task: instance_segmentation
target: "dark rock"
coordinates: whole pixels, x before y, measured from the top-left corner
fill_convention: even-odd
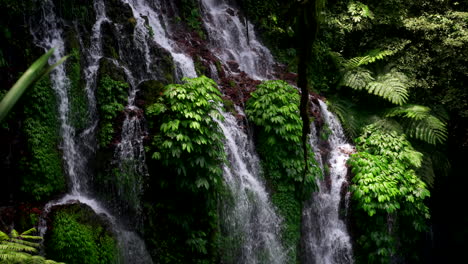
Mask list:
[[[226,62],[227,63],[230,70],[231,71],[236,73],[240,72],[239,65],[236,61],[231,60]]]

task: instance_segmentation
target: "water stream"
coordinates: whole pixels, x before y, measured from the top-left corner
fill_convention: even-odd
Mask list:
[[[232,251],[230,257],[234,263],[284,263],[286,259],[285,254],[286,252],[281,244],[280,237],[281,225],[282,221],[275,212],[265,187],[264,183],[260,177],[260,166],[258,157],[254,150],[254,146],[252,141],[238,124],[238,120],[232,115],[227,113],[222,113],[225,119],[224,122],[217,121],[225,136],[225,150],[228,156],[229,164],[224,166],[224,180],[232,196],[233,201],[232,206],[228,201],[224,206],[225,223],[226,233],[231,236],[237,236],[234,243],[239,243],[239,246]]]
[[[201,0],[204,15],[203,16],[204,25],[207,30],[209,40],[214,52],[225,65],[238,64],[240,70],[245,72],[255,79],[268,79],[272,77],[274,60],[269,50],[261,44],[256,35],[254,27],[248,20],[241,16],[238,9],[230,4],[225,0]]]
[[[70,116],[70,81],[66,74],[65,65],[61,64],[51,74],[52,87],[56,93],[59,104],[60,133],[62,138],[61,147],[63,154],[65,173],[69,180],[69,193],[60,199],[48,202],[44,209],[44,214],[40,222],[39,230],[42,236],[48,230],[45,217],[52,207],[68,203],[79,202],[87,205],[97,214],[107,217],[111,222],[121,250],[121,263],[152,263],[151,258],[147,252],[143,241],[133,232],[126,230],[112,214],[97,200],[93,198],[88,185],[89,175],[86,175],[88,171],[86,158],[93,154],[95,147],[93,133],[97,123],[95,115],[91,115],[90,125],[83,133],[83,135],[78,135],[76,129],[71,125]],[[55,47],[55,51],[49,62],[53,64],[65,55],[65,46],[61,21],[56,15],[52,0],[43,1],[43,14],[41,22],[32,27],[32,33],[36,44],[46,50]],[[91,112],[95,107],[94,91],[99,60],[101,56],[101,42],[100,29],[102,22],[107,20],[105,16],[105,8],[102,0],[98,0],[93,4],[97,14],[96,23],[93,27],[92,45],[88,51],[89,65],[85,68],[86,88]]]
[[[318,147],[319,140],[313,123],[310,142],[315,152],[316,159],[322,166],[322,171],[329,171],[324,180],[317,180],[319,190],[313,194],[312,198],[305,207],[303,213],[303,224],[305,247],[305,263],[309,264],[344,264],[353,263],[352,246],[350,237],[348,233],[346,224],[340,211],[341,207],[347,210],[347,202],[342,200],[350,196],[347,190],[347,174],[348,170],[346,163],[350,154],[354,151],[354,147],[347,143],[341,126],[336,116],[328,110],[327,105],[323,102],[319,100],[321,112],[326,124],[332,133],[328,136],[329,151],[323,159]]]

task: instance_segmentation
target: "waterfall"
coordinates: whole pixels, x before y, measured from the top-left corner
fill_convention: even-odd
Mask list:
[[[255,33],[253,25],[246,19],[240,17],[237,9],[228,4],[226,0],[201,0],[204,13],[203,19],[213,51],[225,65],[238,64],[240,70],[245,72],[253,78],[258,79],[267,79],[272,77],[274,61],[273,57],[268,49],[260,43]]]
[[[350,237],[345,223],[340,215],[340,210],[343,198],[348,199],[349,195],[347,191],[347,175],[348,169],[345,164],[349,157],[350,153],[354,152],[354,147],[347,143],[340,123],[336,116],[331,113],[324,102],[319,101],[322,114],[326,124],[331,131],[327,141],[328,142],[330,151],[323,161],[321,155],[318,150],[318,140],[314,124],[312,124],[312,130],[310,142],[316,152],[316,159],[322,166],[323,171],[329,170],[329,182],[325,179],[317,180],[318,191],[314,193],[311,199],[304,208],[303,215],[303,224],[305,247],[305,263],[326,264],[343,264],[353,263],[352,247]],[[345,200],[344,206],[347,211],[347,203]],[[325,166],[329,166],[327,170]]]
[[[137,27],[141,33],[146,31],[150,38],[156,42],[160,46],[170,53],[177,67],[176,72],[176,76],[179,80],[183,77],[196,77],[196,73],[193,61],[190,57],[186,55],[181,51],[177,49],[177,45],[171,39],[169,36],[171,35],[170,26],[165,19],[161,19],[162,14],[161,9],[161,1],[130,0],[123,0],[131,6],[134,16],[137,21]],[[151,60],[148,57],[147,60]]]
[[[60,132],[62,139],[61,147],[65,166],[65,172],[69,179],[69,193],[60,199],[48,203],[44,209],[44,214],[48,213],[52,207],[59,205],[77,201],[87,205],[97,214],[106,216],[112,224],[122,254],[120,263],[152,263],[151,258],[147,252],[143,241],[134,233],[123,228],[115,217],[109,213],[100,202],[92,198],[88,184],[88,176],[87,160],[94,151],[94,139],[93,134],[97,121],[92,119],[89,126],[80,136],[71,124],[70,119],[70,81],[66,74],[65,67],[62,63],[51,74],[52,87],[56,93],[59,104],[59,110]],[[43,1],[42,22],[32,26],[32,34],[36,44],[46,50],[55,47],[55,51],[49,62],[53,64],[65,55],[65,44],[61,27],[61,20],[55,15],[55,8],[51,0]],[[95,110],[95,102],[94,91],[99,60],[101,56],[101,42],[100,29],[102,22],[106,21],[104,4],[102,0],[98,0],[93,4],[97,14],[96,23],[93,27],[92,43],[87,55],[89,63],[85,70],[86,88],[91,112]],[[47,228],[45,217],[41,217],[39,230],[43,236]]]
[[[224,213],[226,227],[228,236],[234,236],[240,248],[235,248],[233,252],[229,252],[234,263],[284,263],[286,259],[286,252],[283,248],[280,241],[281,219],[277,216],[271,203],[264,184],[259,176],[260,172],[259,159],[253,149],[254,146],[252,141],[242,129],[233,115],[223,112],[224,122],[217,121],[225,136],[225,150],[228,156],[229,164],[224,166],[224,180],[232,196],[233,204],[225,203]]]

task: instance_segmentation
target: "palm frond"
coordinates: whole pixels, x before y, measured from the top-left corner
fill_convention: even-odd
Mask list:
[[[431,109],[427,107],[418,105],[406,105],[404,106],[396,107],[387,112],[386,117],[399,117],[404,119],[402,123],[405,129],[405,133],[409,136],[426,142],[433,145],[445,142],[448,135],[446,121],[440,119],[434,115],[432,113]]]

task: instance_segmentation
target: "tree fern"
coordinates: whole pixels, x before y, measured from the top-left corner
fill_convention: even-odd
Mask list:
[[[56,264],[59,263],[51,260],[47,260],[41,256],[34,256],[30,254],[37,253],[40,246],[40,244],[36,242],[26,241],[29,240],[42,240],[42,237],[38,236],[30,235],[34,232],[36,232],[36,228],[32,228],[20,234],[16,230],[12,230],[9,235],[1,231],[0,232],[0,263],[39,263]]]
[[[393,103],[398,105],[402,105],[407,102],[408,96],[408,91],[407,80],[405,75],[401,73],[393,71],[383,75],[379,75],[376,80],[369,82],[365,88],[369,93],[376,95]]]
[[[358,137],[363,127],[369,123],[366,119],[369,117],[364,113],[356,110],[355,106],[351,101],[341,98],[332,97],[327,100],[327,104],[329,108],[340,120],[345,133],[347,137],[351,139]]]
[[[352,88],[356,90],[361,90],[366,88],[367,84],[373,81],[374,81],[371,71],[368,70],[363,68],[358,67],[351,70],[345,72],[342,79],[341,84],[343,86],[347,86]]]
[[[374,49],[365,54],[364,56],[356,57],[346,60],[343,66],[346,68],[351,69],[355,68],[372,63],[378,60],[381,60],[388,56],[395,54],[398,50],[384,50]]]
[[[387,112],[386,117],[394,117],[403,119],[402,122],[406,134],[411,137],[421,140],[433,145],[445,142],[448,136],[446,124],[446,121],[432,114],[430,108],[419,105],[406,105],[391,109]]]

